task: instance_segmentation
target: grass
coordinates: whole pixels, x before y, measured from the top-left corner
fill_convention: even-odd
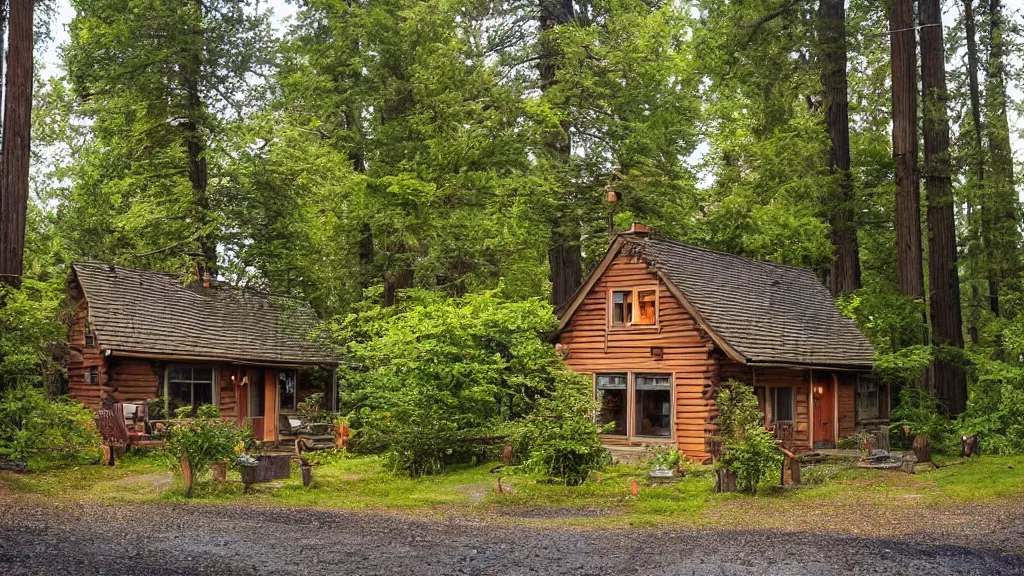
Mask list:
[[[759,497],[713,494],[710,471],[697,469],[671,486],[647,486],[646,467],[616,465],[598,474],[580,488],[552,484],[505,469],[492,474],[493,464],[451,467],[445,474],[414,479],[386,472],[379,457],[328,457],[314,471],[314,485],[303,488],[298,472],[278,484],[258,485],[254,494],[243,494],[237,472],[229,472],[228,483],[222,486],[206,478],[197,484],[192,503],[303,506],[438,515],[454,513],[506,518],[511,521],[585,527],[678,525],[701,526],[803,528],[820,516],[823,527],[851,525],[842,515],[860,518],[886,518],[895,513],[911,514],[971,502],[994,504],[1024,498],[1024,457],[985,456],[968,460],[952,460],[940,468],[913,475],[836,466],[804,475],[820,483],[795,490],[782,490],[765,484]],[[25,474],[0,474],[0,490],[93,501],[124,502],[183,502],[183,487],[178,476],[170,474],[169,460],[162,453],[129,454],[115,467],[87,466]],[[496,494],[498,479],[511,493]],[[637,496],[629,488],[635,480],[640,487]]]

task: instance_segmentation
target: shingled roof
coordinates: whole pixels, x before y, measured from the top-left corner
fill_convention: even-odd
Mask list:
[[[323,344],[310,337],[319,320],[309,307],[293,299],[229,287],[206,288],[198,284],[184,285],[179,277],[170,274],[119,267],[97,262],[78,262],[71,266],[88,304],[89,318],[99,346],[113,354],[258,363],[277,365],[338,364],[338,358]]]
[[[613,243],[611,249],[639,256],[683,297],[699,316],[698,320],[715,339],[748,364],[770,364],[823,367],[870,368],[873,364],[874,351],[869,341],[851,320],[839,312],[829,292],[810,270],[756,260],[685,244],[667,238],[640,234],[622,234]],[[572,306],[562,313],[571,316]]]

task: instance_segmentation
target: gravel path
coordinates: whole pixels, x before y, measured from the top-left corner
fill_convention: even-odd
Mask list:
[[[931,537],[929,542],[823,534],[758,531],[609,530],[578,531],[521,527],[477,519],[419,519],[386,514],[301,509],[155,504],[148,505],[75,503],[60,505],[0,492],[0,575],[131,575],[164,576],[193,574],[244,575],[359,575],[456,574],[702,575],[963,574],[1024,574],[1024,550],[996,550],[990,542],[1007,542],[1007,537]],[[1010,541],[1021,542],[1024,519],[1009,528],[1014,534]]]

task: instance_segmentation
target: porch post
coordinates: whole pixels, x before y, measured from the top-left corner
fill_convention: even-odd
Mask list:
[[[336,413],[338,409],[338,392],[337,369],[336,367],[332,367],[330,371],[330,378],[331,382],[330,389],[330,393],[329,408],[332,413]]]
[[[265,369],[264,390],[264,442],[278,442],[278,393],[277,370]]]

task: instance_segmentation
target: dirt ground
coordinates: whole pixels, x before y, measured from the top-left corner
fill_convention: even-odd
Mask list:
[[[441,574],[708,575],[957,574],[1024,574],[1024,513],[979,527],[982,514],[964,531],[962,523],[952,524],[948,532],[933,530],[913,537],[913,526],[906,526],[906,537],[869,537],[805,531],[648,529],[573,530],[528,526],[486,517],[414,518],[392,514],[275,507],[145,504],[53,503],[42,497],[0,492],[0,575],[171,575],[204,574],[232,575]]]

